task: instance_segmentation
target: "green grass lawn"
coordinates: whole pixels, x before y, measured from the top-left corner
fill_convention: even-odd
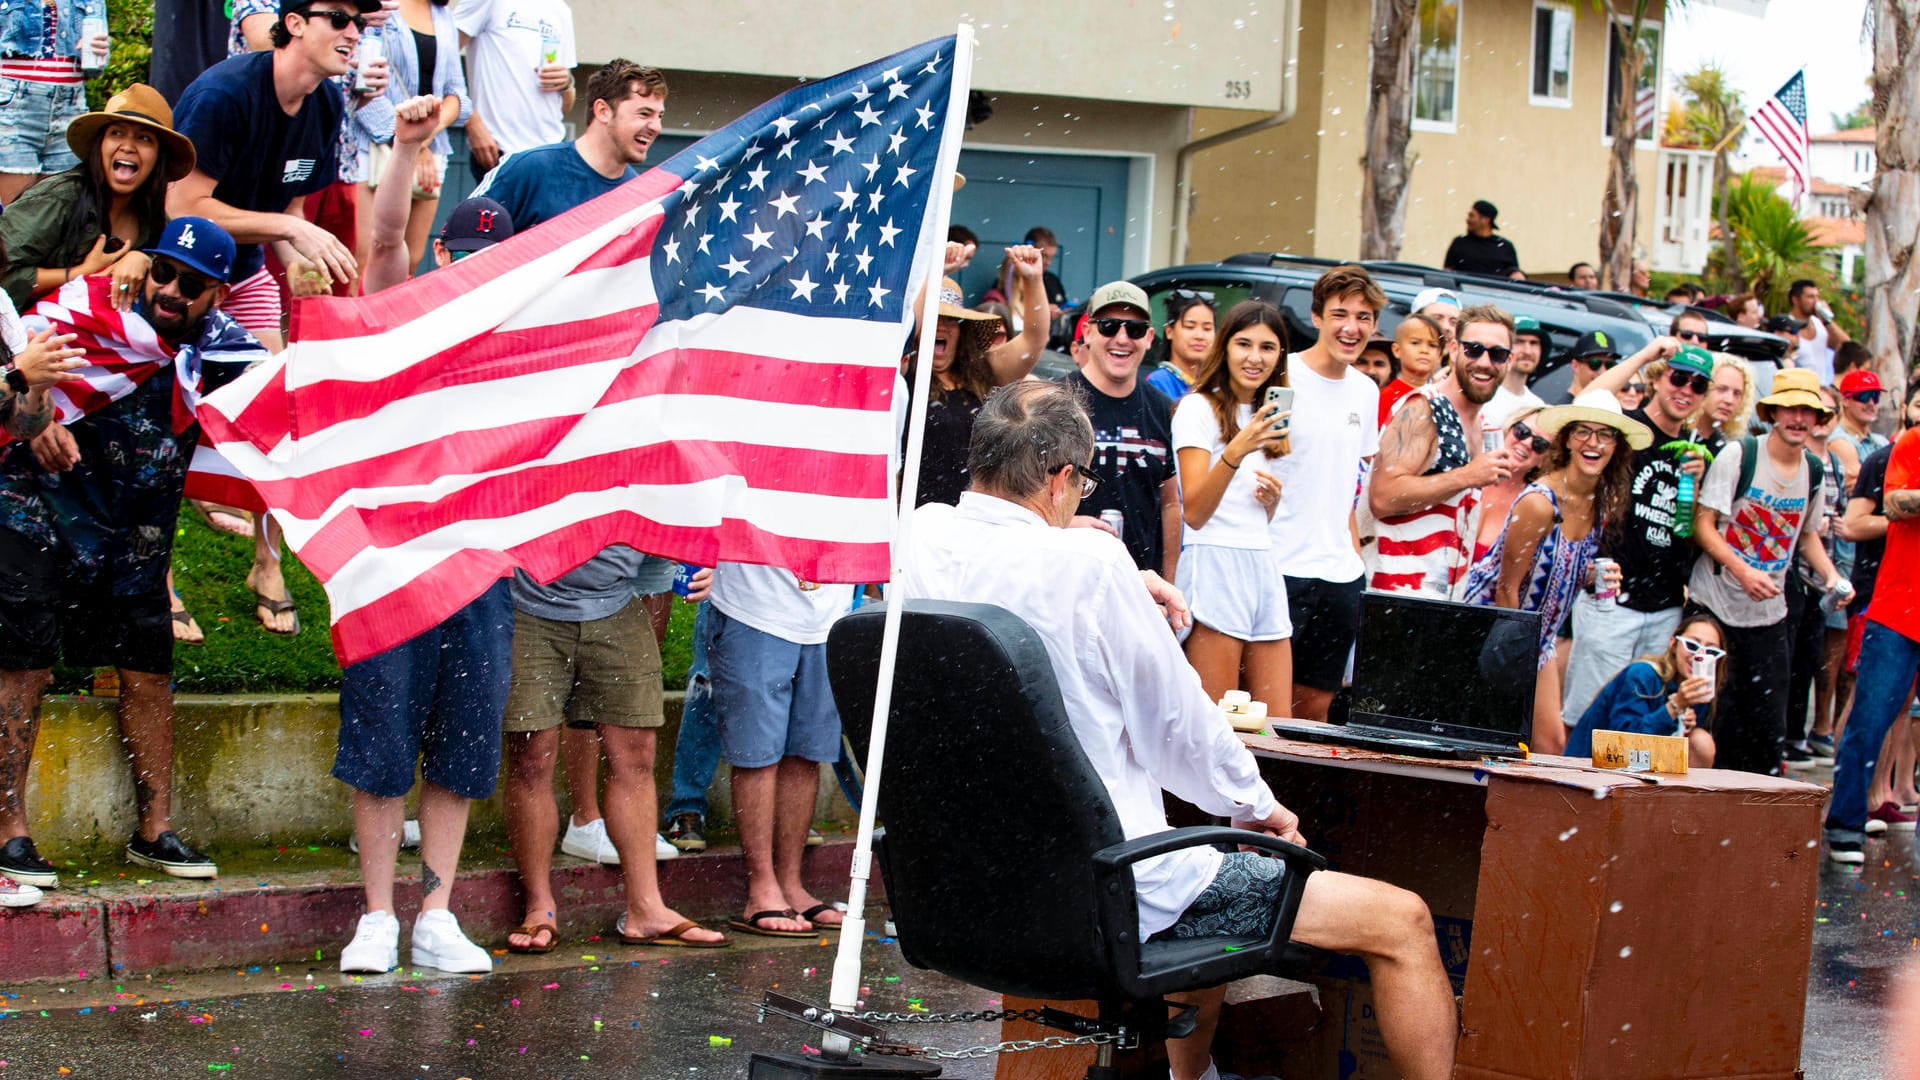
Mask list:
[[[289,554],[283,566],[292,597],[298,602],[302,631],[297,637],[284,637],[265,632],[256,619],[253,596],[244,583],[252,558],[252,541],[217,533],[183,505],[174,551],[175,585],[207,638],[203,646],[176,645],[176,693],[290,693],[338,690],[340,673],[330,641],[327,599],[318,581]],[[694,606],[676,602],[663,657],[664,682],[668,689],[683,689],[690,658]],[[70,691],[86,686],[91,672],[63,668],[57,675],[57,689]]]

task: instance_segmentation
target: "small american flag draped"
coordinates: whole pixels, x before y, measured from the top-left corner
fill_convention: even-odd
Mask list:
[[[1804,71],[1793,76],[1749,117],[1749,122],[1782,157],[1792,188],[1792,201],[1797,207],[1810,186],[1810,142],[1806,108]]]
[[[325,298],[296,304],[291,348],[204,402],[201,422],[220,453],[254,483],[302,560],[327,587],[339,658],[351,664],[431,628],[515,567],[550,581],[614,542],[704,566],[722,560],[782,566],[813,582],[868,582],[887,578],[893,513],[888,477],[896,374],[925,260],[916,259],[944,192],[933,190],[944,139],[958,141],[966,91],[949,36],[784,94],[612,192],[506,242],[389,291],[355,300]]]

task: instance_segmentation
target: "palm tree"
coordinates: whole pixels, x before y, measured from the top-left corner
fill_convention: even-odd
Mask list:
[[[1867,342],[1880,377],[1898,399],[1905,394],[1920,308],[1920,197],[1920,127],[1910,122],[1920,115],[1920,3],[1915,0],[1872,0],[1867,9],[1867,34],[1874,48],[1872,111],[1876,126],[1876,173],[1868,202],[1865,253],[1867,306]]]
[[[1717,221],[1723,244],[1724,271],[1730,292],[1744,291],[1744,281],[1735,236],[1728,216],[1728,189],[1731,176],[1730,159],[1735,135],[1744,124],[1745,110],[1741,95],[1730,85],[1725,70],[1710,61],[1694,71],[1677,77],[1676,86],[1682,98],[1681,106],[1669,123],[1669,130],[1677,129],[1688,143],[1715,151],[1713,181],[1717,206]]]
[[[1667,7],[1667,0],[1591,0],[1594,8],[1605,13],[1618,50],[1618,66],[1613,78],[1620,91],[1613,105],[1611,156],[1600,221],[1599,252],[1601,267],[1607,288],[1630,291],[1637,212],[1638,190],[1634,157],[1638,126],[1635,122],[1637,89],[1648,58],[1641,33],[1649,15],[1661,15]]]
[[[1407,155],[1413,100],[1413,31],[1418,17],[1418,0],[1373,0],[1366,149],[1362,159],[1363,179],[1361,253],[1362,259],[1397,259],[1404,234],[1404,217],[1412,164]]]
[[[1819,277],[1819,250],[1814,244],[1810,231],[1793,206],[1778,194],[1773,183],[1748,175],[1730,181],[1724,194],[1724,203],[1736,243],[1737,257],[1748,273],[1749,286],[1770,312],[1786,309],[1788,285],[1799,277]]]

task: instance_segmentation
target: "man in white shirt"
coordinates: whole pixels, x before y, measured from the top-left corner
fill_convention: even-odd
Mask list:
[[[1529,316],[1516,316],[1512,355],[1501,385],[1488,405],[1482,409],[1483,426],[1504,427],[1507,418],[1523,407],[1546,408],[1546,402],[1530,390],[1528,381],[1537,369],[1547,341],[1547,335],[1537,320]]]
[[[1287,385],[1294,390],[1288,454],[1269,464],[1283,492],[1270,521],[1271,553],[1285,579],[1291,619],[1294,623],[1292,716],[1323,721],[1343,682],[1349,656],[1359,628],[1364,570],[1355,518],[1356,495],[1363,465],[1378,451],[1378,385],[1353,366],[1371,339],[1387,298],[1363,268],[1341,265],[1320,276],[1313,289],[1311,316],[1320,333],[1314,345],[1288,358]]]
[[[972,486],[956,506],[929,504],[914,513],[899,590],[904,597],[994,603],[1023,618],[1043,640],[1077,738],[1105,785],[1128,839],[1165,831],[1162,789],[1246,828],[1304,844],[1297,817],[1274,799],[1253,758],[1221,716],[1183,655],[1157,599],[1176,612],[1184,609],[1177,593],[1156,576],[1138,571],[1123,544],[1100,530],[1066,528],[1089,485],[1083,476],[1094,453],[1092,425],[1073,390],[1057,384],[1023,380],[990,396],[976,420],[968,457]],[[1385,1044],[1399,1072],[1412,1079],[1450,1076],[1456,1035],[1455,1009],[1426,906],[1416,895],[1383,883],[1330,871],[1309,877],[1293,930],[1293,940],[1363,957],[1370,967]],[[1263,896],[1277,896],[1282,864],[1256,855],[1188,849],[1139,864],[1134,873],[1142,936],[1195,937],[1202,917],[1219,921],[1229,909],[1257,919],[1264,911],[1219,884],[1231,877]],[[1173,1080],[1212,1080],[1209,1046],[1223,992],[1216,988],[1186,998],[1202,1008],[1194,1035],[1167,1044]],[[1229,932],[1252,931],[1229,916]]]
[[[1794,366],[1815,371],[1822,386],[1832,385],[1834,378],[1834,355],[1837,348],[1851,339],[1834,319],[1831,309],[1822,301],[1818,284],[1810,279],[1798,279],[1791,284],[1789,294],[1791,316],[1801,324],[1797,336],[1797,350],[1792,361]]]
[[[577,62],[572,12],[565,0],[460,0],[454,18],[467,59],[468,83],[473,96],[473,109],[466,126],[472,172],[478,181],[508,153],[563,141],[565,135],[564,115],[575,101],[575,83],[572,71]]]

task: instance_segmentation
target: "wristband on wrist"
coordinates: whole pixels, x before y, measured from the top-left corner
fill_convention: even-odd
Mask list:
[[[29,392],[29,385],[24,372],[15,365],[10,363],[0,368],[0,377],[4,378],[5,385],[16,394],[24,396]]]

